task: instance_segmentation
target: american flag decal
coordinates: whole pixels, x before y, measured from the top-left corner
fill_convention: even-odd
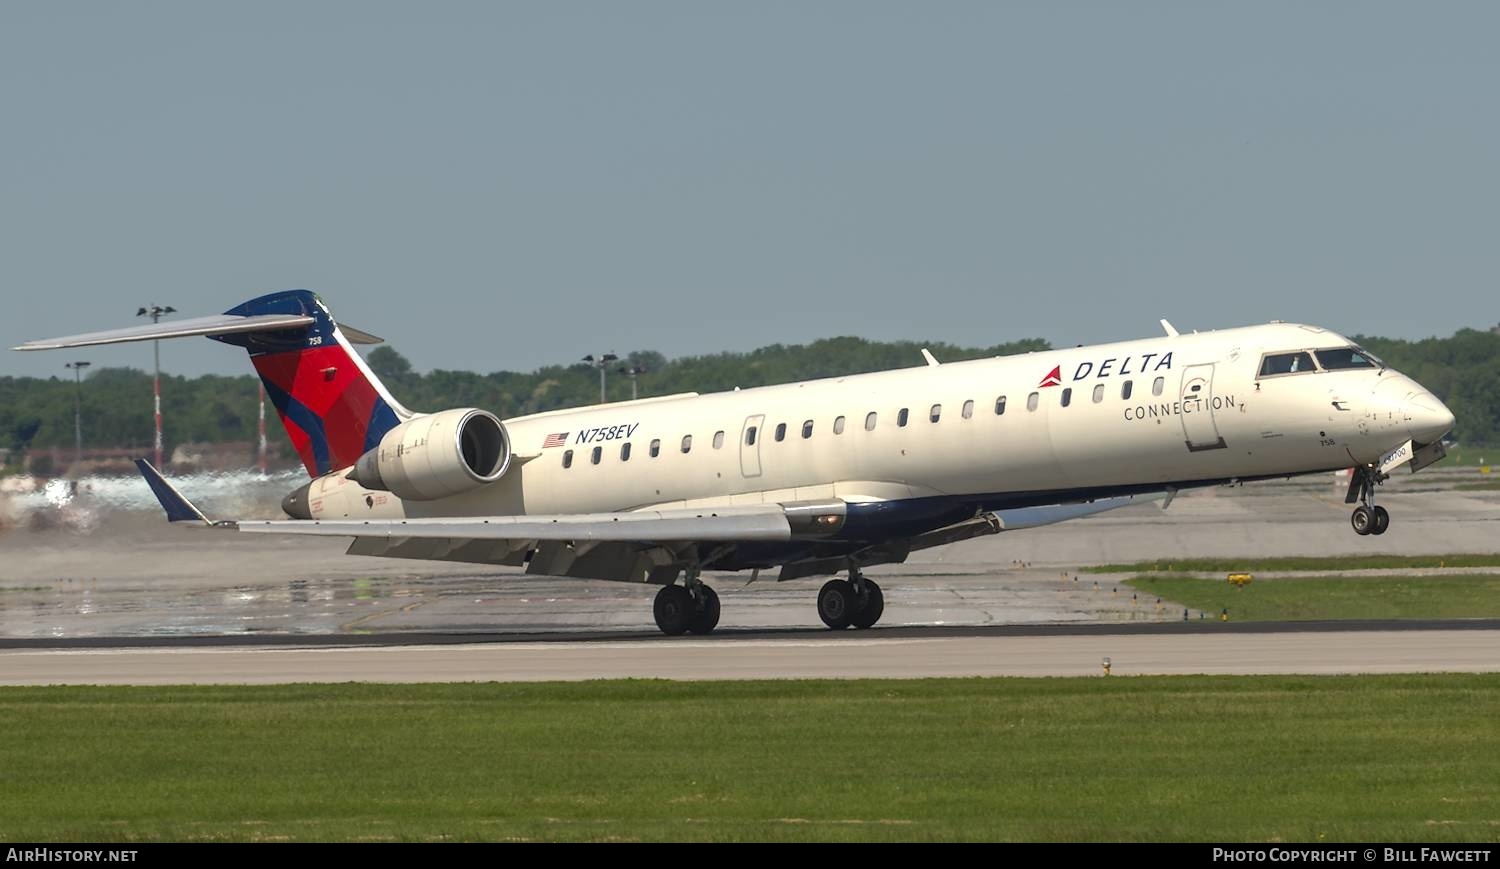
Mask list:
[[[568,432],[550,434],[545,438],[543,449],[565,445],[567,441]]]

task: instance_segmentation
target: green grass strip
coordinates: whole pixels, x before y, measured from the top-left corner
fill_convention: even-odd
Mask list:
[[[1083,573],[1207,573],[1293,571],[1333,571],[1387,569],[1416,569],[1450,567],[1500,567],[1500,553],[1488,554],[1460,554],[1421,556],[1394,556],[1390,555],[1268,558],[1261,556],[1248,556],[1239,558],[1183,559],[1165,559],[1145,562],[1117,563],[1088,566],[1078,569]]]
[[[1294,620],[1420,618],[1500,618],[1500,575],[1448,575],[1425,577],[1380,576],[1368,577],[1320,577],[1253,581],[1240,589],[1221,578],[1167,577],[1159,575],[1133,578],[1125,584],[1140,591],[1143,597],[1159,597],[1173,604],[1216,614],[1227,608],[1232,620]]]
[[[1495,841],[1500,823],[1500,675],[1340,677],[1190,677],[869,681],[296,686],[0,689],[0,838],[11,840],[637,840],[954,840]]]

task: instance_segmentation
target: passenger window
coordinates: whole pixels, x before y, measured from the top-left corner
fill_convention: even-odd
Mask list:
[[[1037,409],[1039,402],[1039,393],[1033,392],[1029,394],[1027,401],[1027,407],[1028,411],[1034,411]]]
[[[865,422],[865,429],[868,431],[872,431],[876,428],[877,420],[877,412],[871,412],[867,414]]]
[[[752,446],[756,443],[757,430],[757,426],[751,426],[746,429],[745,442],[746,446]]]
[[[631,453],[631,442],[627,442],[621,445],[620,456],[621,461],[628,461]]]
[[[1062,389],[1061,400],[1061,407],[1069,407],[1071,400],[1071,394],[1072,390],[1070,387]]]
[[[1258,375],[1262,377],[1286,374],[1303,373],[1315,370],[1311,355],[1304,351],[1265,355]]]
[[[593,448],[591,455],[591,463],[595,465],[599,465],[602,457],[602,446],[597,446]]]
[[[814,424],[812,420],[806,420],[802,427],[802,437],[806,439],[812,436]]]
[[[660,439],[653,439],[650,443],[649,455],[653,458],[658,457],[660,453],[661,443]]]
[[[715,433],[713,440],[713,448],[718,449],[722,448],[725,437],[725,432],[721,430]]]
[[[1105,388],[1103,384],[1099,384],[1093,389],[1092,400],[1095,403],[1101,403],[1104,397]]]
[[[929,418],[931,423],[936,423],[939,421],[941,413],[941,404],[933,404],[930,410]]]
[[[999,396],[995,403],[995,412],[996,416],[1005,414],[1006,404],[1006,396]]]
[[[838,416],[835,420],[833,426],[833,433],[836,435],[842,434],[845,427],[845,416]]]
[[[1163,393],[1164,387],[1164,377],[1159,376],[1154,379],[1152,390],[1152,394],[1155,396],[1159,396]]]
[[[1132,381],[1127,380],[1122,384],[1121,393],[1121,398],[1127,400],[1131,397],[1132,391]]]
[[[975,404],[973,400],[967,400],[962,407],[961,415],[963,419],[968,419],[972,418]]]
[[[909,412],[907,408],[903,408],[898,411],[897,420],[898,427],[904,427],[907,425],[909,417]]]
[[[564,452],[562,460],[562,466],[565,470],[571,467],[574,453],[571,449]]]
[[[685,454],[690,453],[692,442],[692,435],[685,435],[682,440],[681,445],[681,452]]]
[[[779,442],[783,441],[785,437],[787,427],[785,423],[782,423],[777,425],[774,436],[776,441]]]

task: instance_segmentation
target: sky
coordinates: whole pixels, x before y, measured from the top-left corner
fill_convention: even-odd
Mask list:
[[[419,369],[526,370],[603,351],[657,350],[671,357],[851,335],[983,346],[1035,335],[1061,346],[1157,335],[1161,316],[1187,331],[1292,319],[1346,332],[1417,338],[1500,323],[1500,110],[1499,4],[1343,2],[713,2],[129,2],[0,3],[0,344],[132,324],[138,306],[167,303],[190,316],[220,312],[263,292],[303,287],[319,292],[340,320],[385,337]],[[67,375],[65,361],[150,367],[149,344],[0,356],[0,375]],[[239,350],[193,338],[162,345],[164,370],[182,374],[248,372]]]

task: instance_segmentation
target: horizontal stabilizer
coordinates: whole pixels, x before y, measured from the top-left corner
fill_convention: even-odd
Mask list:
[[[224,314],[53,338],[30,341],[10,349],[22,351],[59,349],[184,337],[287,330],[304,328],[314,323],[313,316],[297,314],[271,314],[247,316]]]
[[[136,459],[135,464],[156,496],[167,515],[169,522],[195,522],[207,525],[212,525],[206,516],[169,483],[151,463],[144,459]]]

